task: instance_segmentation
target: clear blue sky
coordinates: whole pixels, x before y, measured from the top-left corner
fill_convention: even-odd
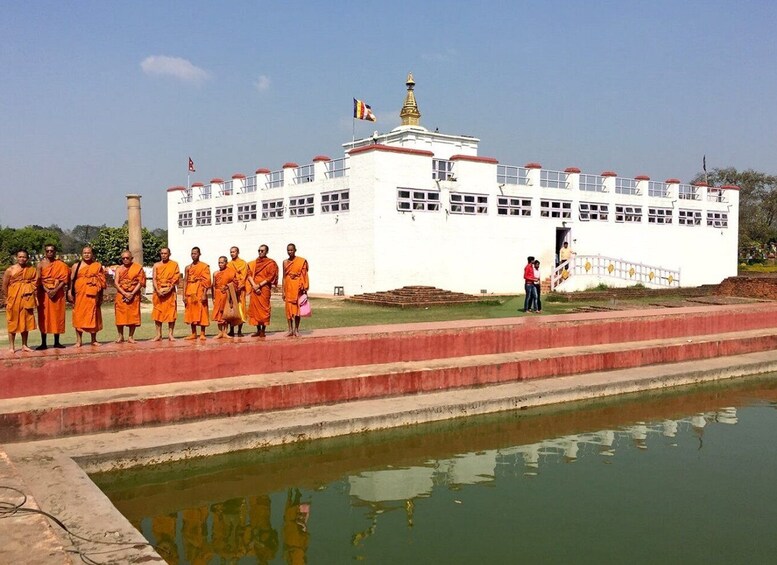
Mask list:
[[[700,170],[704,153],[709,168],[731,166],[777,174],[777,39],[777,2],[731,1],[526,1],[504,2],[435,1],[281,2],[38,1],[5,0],[0,11],[0,224],[16,227],[34,223],[69,228],[78,223],[120,225],[126,218],[125,193],[142,193],[145,226],[165,227],[166,187],[186,183],[188,155],[197,163],[192,183],[266,167],[275,170],[288,160],[307,165],[316,154],[342,157],[341,143],[351,140],[351,97],[363,98],[378,116],[377,124],[357,123],[357,137],[398,126],[408,70],[414,73],[422,126],[481,138],[480,154],[513,166],[536,160],[552,170],[576,165],[586,172],[615,171],[624,176],[646,174],[659,181],[672,176],[688,181]]]

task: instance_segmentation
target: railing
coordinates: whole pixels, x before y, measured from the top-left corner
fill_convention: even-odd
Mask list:
[[[442,159],[432,159],[432,179],[436,181],[444,181],[453,180],[453,162]]]
[[[301,166],[296,169],[295,180],[295,184],[302,184],[314,181],[315,177],[314,170],[314,164],[309,165]]]
[[[547,170],[540,170],[540,186],[546,188],[569,189],[568,177],[568,173],[559,171]]]
[[[579,179],[579,187],[581,191],[600,192],[604,192],[604,177],[598,175],[586,174],[580,174]]]
[[[724,195],[724,191],[719,188],[708,187],[707,192],[707,201],[714,202],[727,202]]]
[[[654,181],[648,181],[648,195],[651,197],[663,198],[667,198],[668,194],[666,185],[664,182]]]
[[[268,174],[268,180],[265,184],[266,188],[270,189],[271,188],[282,187],[284,183],[283,170],[277,170],[279,171],[274,171]]]
[[[684,184],[679,184],[678,195],[679,199],[692,200],[700,200],[699,195],[696,187],[692,185]]]
[[[206,185],[201,187],[200,192],[200,200],[210,199],[211,197],[211,185]]]
[[[181,203],[188,203],[192,202],[192,189],[190,188],[183,191],[182,190],[181,197]]]
[[[551,274],[551,290],[554,290],[570,277],[584,275],[620,279],[636,284],[675,288],[680,286],[680,271],[668,269],[662,267],[633,262],[622,259],[596,255],[574,255],[570,260],[560,264]]]
[[[497,184],[503,184],[528,185],[528,169],[522,167],[502,165],[497,165]]]
[[[246,177],[244,187],[244,192],[248,193],[249,192],[256,192],[257,188],[257,176]]]
[[[639,193],[637,186],[637,181],[634,179],[625,178],[621,177],[615,177],[615,193],[619,194],[634,195],[638,195]]]
[[[326,163],[326,178],[338,178],[346,176],[347,172],[349,168],[348,165],[347,158],[341,158],[332,160]]]
[[[234,182],[233,180],[228,180],[223,183],[220,191],[219,196],[229,196],[233,194],[233,190]]]

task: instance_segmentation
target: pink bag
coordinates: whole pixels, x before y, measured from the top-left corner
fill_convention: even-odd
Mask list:
[[[298,304],[301,317],[309,317],[312,315],[312,311],[307,295],[303,293],[298,299]]]

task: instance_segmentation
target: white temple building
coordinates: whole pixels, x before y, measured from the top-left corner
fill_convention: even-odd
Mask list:
[[[611,171],[591,175],[571,166],[563,171],[545,170],[536,162],[520,166],[501,164],[494,158],[478,155],[478,138],[430,131],[421,126],[413,79],[409,74],[400,127],[343,145],[343,157],[315,156],[309,164],[286,163],[278,170],[260,168],[252,175],[235,174],[228,180],[213,178],[210,183],[168,188],[168,236],[174,259],[187,264],[190,247],[200,246],[203,259],[215,269],[218,258],[236,244],[245,260],[253,259],[260,244],[270,245],[270,256],[280,264],[291,241],[309,262],[311,292],[325,294],[342,291],[347,295],[393,289],[407,285],[425,285],[472,294],[523,293],[522,272],[529,254],[540,259],[543,278],[552,276],[552,286],[559,291],[581,290],[603,283],[613,286],[628,286],[640,283],[647,287],[695,286],[716,283],[737,273],[739,191],[735,186],[710,187],[703,183],[685,184],[678,179],[652,180],[645,176],[622,177]],[[555,269],[558,250],[566,240],[575,254],[567,269]]]

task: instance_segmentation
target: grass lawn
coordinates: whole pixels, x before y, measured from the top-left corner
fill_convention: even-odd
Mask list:
[[[351,303],[341,299],[311,298],[313,317],[302,320],[302,330],[310,329],[404,323],[475,319],[489,319],[531,315],[519,311],[523,306],[524,296],[497,296],[486,302],[472,304],[402,309]],[[105,304],[102,309],[104,329],[97,335],[101,342],[113,341],[117,336],[114,319],[114,309],[112,304]],[[142,306],[142,323],[136,332],[136,339],[147,340],[154,336],[154,324],[150,317],[151,313],[150,303]],[[543,314],[559,314],[569,312],[584,304],[579,302],[550,302],[543,299]],[[283,304],[279,297],[274,296],[272,321],[269,331],[284,331],[286,327]],[[67,312],[66,332],[61,341],[67,345],[75,342],[75,333],[71,325],[71,313]],[[6,316],[0,314],[0,348],[8,345]],[[189,332],[189,328],[183,324],[183,313],[180,309],[175,332],[176,337],[185,337]],[[37,330],[30,335],[29,346],[34,347],[40,344],[40,335]],[[206,335],[215,336],[218,330],[213,322],[206,331]],[[645,303],[656,299],[645,298],[628,301],[636,303]],[[256,329],[245,325],[244,333],[251,333]],[[17,336],[17,348],[21,342]]]

